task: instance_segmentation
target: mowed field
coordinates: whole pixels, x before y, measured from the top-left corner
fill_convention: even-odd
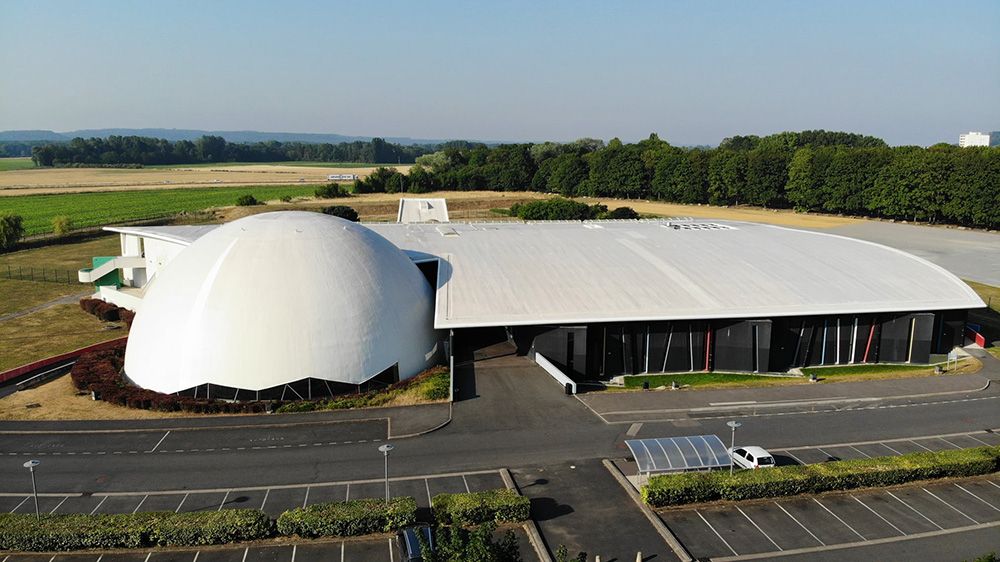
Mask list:
[[[335,164],[324,166],[313,163],[303,163],[302,165],[284,164],[224,164],[208,167],[201,166],[166,168],[122,169],[106,168],[67,168],[11,169],[0,172],[0,197],[21,195],[124,190],[145,190],[169,188],[193,188],[224,185],[251,186],[282,185],[298,183],[313,185],[327,183],[327,174],[356,174],[364,178],[378,166],[357,167],[350,165],[339,166]],[[392,166],[404,173],[408,172],[410,165]]]

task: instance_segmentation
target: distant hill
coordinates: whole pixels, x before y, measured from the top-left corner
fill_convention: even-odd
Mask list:
[[[288,133],[249,131],[215,131],[180,129],[145,128],[141,129],[111,128],[107,129],[92,129],[71,131],[60,133],[38,130],[4,131],[0,132],[0,141],[67,141],[76,137],[91,138],[95,137],[104,138],[114,135],[121,136],[138,136],[165,139],[174,142],[181,140],[193,141],[205,135],[220,136],[233,143],[245,143],[273,141],[286,142],[326,143],[337,144],[342,142],[369,141],[374,137],[368,136],[353,136],[334,134]],[[415,139],[407,137],[385,137],[386,142],[404,145],[434,145],[454,139]],[[489,142],[485,144],[497,144]]]

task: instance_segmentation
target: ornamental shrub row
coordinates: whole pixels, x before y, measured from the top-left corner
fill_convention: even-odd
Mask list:
[[[391,498],[387,504],[384,499],[372,498],[310,505],[306,507],[293,509],[282,513],[277,522],[278,531],[283,535],[297,535],[304,538],[315,538],[323,536],[353,536],[389,532],[415,523],[417,506],[414,498],[410,497]]]
[[[727,471],[701,472],[654,476],[642,490],[642,497],[649,506],[658,507],[721,500],[736,501],[867,487],[883,487],[921,480],[951,477],[965,477],[991,473],[1000,470],[1000,447],[983,447],[972,449],[914,453],[901,456],[839,461],[818,464],[786,466],[764,469],[738,471],[731,477]]]
[[[109,322],[122,321],[126,324],[126,328],[130,330],[135,314],[133,311],[99,299],[85,298],[79,301],[82,310],[94,315],[104,322]]]
[[[46,514],[37,522],[34,514],[0,514],[0,550],[57,551],[98,548],[136,548],[154,546],[188,546],[218,544],[267,538],[274,534],[275,522],[259,510],[242,509],[178,514],[171,512],[144,512],[133,514]]]
[[[530,503],[528,498],[507,489],[498,489],[481,492],[460,494],[438,494],[432,500],[432,510],[437,521],[443,525],[458,525],[462,526],[477,525],[488,522],[517,522],[529,519]]]

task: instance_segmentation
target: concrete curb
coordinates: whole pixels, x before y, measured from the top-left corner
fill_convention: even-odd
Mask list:
[[[678,558],[684,562],[693,562],[694,559],[682,544],[663,522],[643,501],[632,485],[615,465],[609,459],[603,459],[602,462],[605,467],[626,491],[630,497],[637,505],[663,539],[670,547]]]
[[[414,433],[397,436],[393,436],[391,433],[391,418],[384,418],[387,422],[387,439],[402,439],[420,436],[434,432],[450,424],[453,418],[453,403],[449,401],[449,407],[448,418],[442,423],[434,427]]]
[[[524,524],[524,528],[527,534],[529,540],[540,562],[554,562],[549,554],[541,537],[540,532],[534,519],[529,518]],[[520,495],[522,495],[514,480],[508,468],[504,468],[500,470],[501,476],[507,488],[514,491]]]

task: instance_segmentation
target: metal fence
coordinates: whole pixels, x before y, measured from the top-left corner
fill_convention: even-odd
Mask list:
[[[39,268],[7,265],[6,267],[0,266],[0,278],[29,281],[68,284],[75,284],[79,283],[78,272],[74,271],[49,268]]]

